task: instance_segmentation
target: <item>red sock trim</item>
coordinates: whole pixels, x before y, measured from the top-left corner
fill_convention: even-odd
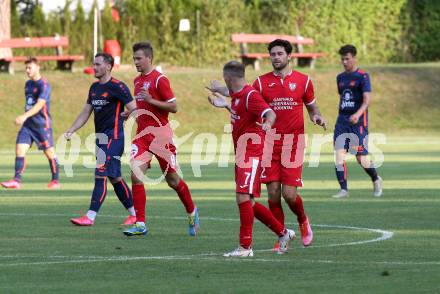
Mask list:
[[[188,187],[186,183],[181,179],[176,189],[175,190],[184,206],[187,213],[191,213],[194,211],[195,207]]]
[[[261,204],[256,202],[253,207],[254,214],[256,218],[264,224],[278,236],[282,236],[284,233],[285,229],[284,225],[279,222],[274,216],[268,208]]]
[[[132,184],[133,203],[136,214],[136,221],[139,222],[144,222],[145,224],[146,216],[146,192],[143,184]]]

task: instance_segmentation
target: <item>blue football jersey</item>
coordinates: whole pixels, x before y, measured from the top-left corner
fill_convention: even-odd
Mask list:
[[[371,92],[371,88],[370,79],[368,73],[362,70],[358,69],[356,71],[351,73],[343,72],[337,76],[337,82],[338,92],[340,96],[339,109],[339,115],[344,115],[349,116],[353,114],[358,111],[363,101],[363,92]]]
[[[34,129],[41,128],[51,128],[50,103],[51,85],[44,79],[42,78],[36,81],[32,80],[28,80],[25,85],[25,111],[29,110],[36,104],[38,99],[44,99],[46,102],[42,109],[37,113],[29,118],[25,121],[24,126],[30,128]]]
[[[124,109],[124,105],[134,100],[126,84],[116,79],[113,78],[103,85],[98,82],[93,83],[90,88],[87,103],[93,107],[95,128],[95,133],[103,133],[114,139],[123,138],[124,134],[123,129],[123,120],[120,116]]]

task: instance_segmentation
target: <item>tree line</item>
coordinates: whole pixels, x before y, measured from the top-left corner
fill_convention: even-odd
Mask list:
[[[337,50],[342,44],[349,43],[354,44],[358,49],[363,61],[368,63],[409,62],[433,61],[440,59],[440,1],[430,0],[366,0],[362,1],[340,0],[139,0],[114,0],[114,7],[119,12],[120,18],[119,22],[115,22],[112,17],[112,9],[108,0],[101,9],[102,40],[117,39],[122,47],[122,62],[129,63],[131,58],[131,44],[141,40],[149,40],[155,48],[155,58],[161,62],[170,63],[183,66],[218,65],[229,59],[238,57],[238,45],[231,42],[230,37],[233,32],[299,35],[315,39],[315,46],[305,46],[305,51],[322,52],[328,53],[323,63],[334,63],[338,60]],[[93,9],[87,13],[84,8],[81,0],[76,1],[73,8],[73,0],[67,0],[64,7],[45,15],[38,0],[11,0],[11,37],[65,35],[69,37],[70,43],[67,54],[84,54],[87,60],[91,60],[93,53]],[[191,28],[190,32],[178,32],[179,21],[182,17],[190,20]],[[249,49],[255,52],[265,52],[265,45],[255,45]],[[23,49],[18,53],[33,54],[33,49]]]

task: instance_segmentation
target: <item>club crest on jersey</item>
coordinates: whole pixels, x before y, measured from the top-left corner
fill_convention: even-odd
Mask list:
[[[141,87],[145,90],[148,90],[150,86],[150,82],[144,82],[143,85],[143,87]]]
[[[298,84],[290,82],[289,85],[290,90],[293,91],[296,89],[297,85]]]

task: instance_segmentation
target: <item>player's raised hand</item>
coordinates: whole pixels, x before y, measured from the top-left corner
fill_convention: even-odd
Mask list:
[[[210,86],[205,87],[212,92],[218,92],[224,87],[220,81],[216,80],[212,80],[211,82],[210,80]]]
[[[320,115],[318,114],[316,114],[312,116],[312,121],[315,125],[319,125],[319,126],[323,127],[324,130],[327,130],[327,123],[324,118]]]
[[[227,108],[229,105],[225,97],[219,93],[215,92],[212,93],[208,95],[208,101],[214,106],[220,108]]]
[[[27,119],[26,116],[22,115],[18,116],[17,116],[15,120],[15,124],[18,125],[22,125],[26,120]]]

